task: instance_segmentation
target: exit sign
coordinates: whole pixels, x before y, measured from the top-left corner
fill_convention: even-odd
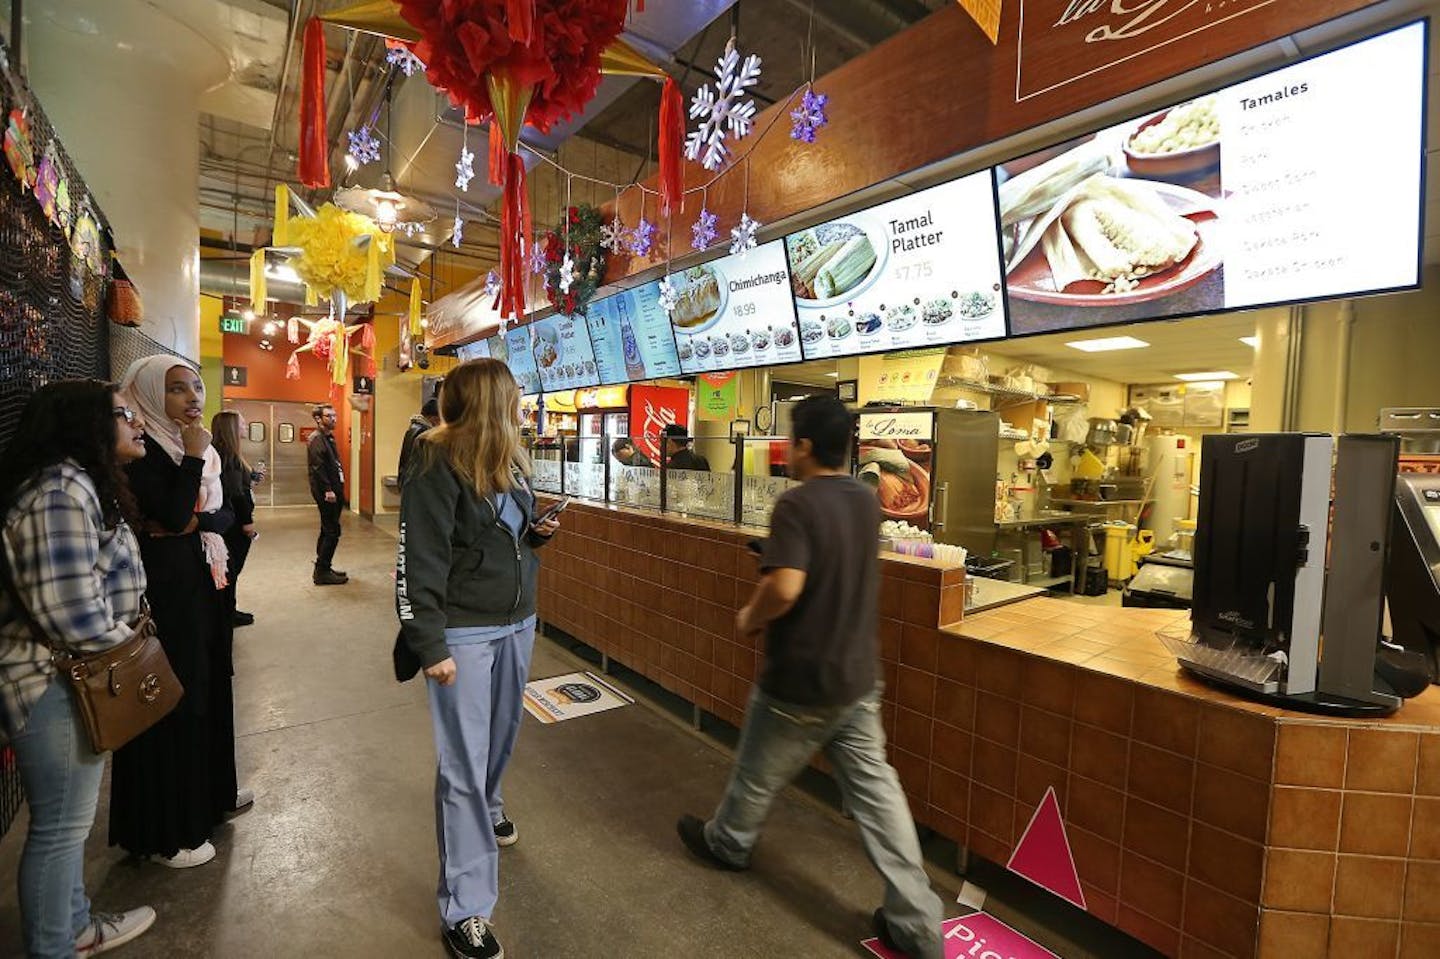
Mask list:
[[[222,334],[238,334],[245,335],[248,331],[248,325],[243,316],[237,315],[222,315],[220,318],[220,330]]]

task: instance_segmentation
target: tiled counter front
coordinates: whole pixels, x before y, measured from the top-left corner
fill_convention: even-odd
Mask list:
[[[1090,912],[1169,956],[1283,959],[1440,957],[1440,695],[1433,689],[1384,721],[1330,721],[1242,701],[1187,678],[1154,639],[1154,631],[1185,616],[1171,611],[1098,608],[1045,597],[959,620],[960,572],[884,560],[881,608],[882,661],[887,685],[885,715],[892,756],[919,822],[1003,864],[1048,787],[1057,791]],[[575,504],[565,513],[565,531],[544,552],[540,616],[732,725],[740,722],[760,651],[735,642],[732,619],[757,579],[746,533],[730,527]]]
[[[1241,701],[1188,678],[1156,643],[1153,631],[1185,615],[1164,611],[1083,607],[1055,599],[1037,599],[969,618],[946,634],[954,649],[939,657],[930,792],[937,827],[991,860],[1004,862],[1048,786],[1057,791],[1090,912],[1170,956],[1318,959],[1325,957],[1440,957],[1440,695],[1433,688],[1386,721],[1330,720]]]
[[[565,510],[563,534],[543,550],[538,604],[542,620],[570,634],[719,718],[738,726],[758,670],[760,648],[735,641],[734,618],[757,582],[756,562],[745,545],[762,531],[578,503]],[[944,570],[924,560],[882,560],[881,626],[886,725],[891,735],[892,754],[919,820],[929,821],[928,786],[931,730],[929,718],[935,685],[933,661],[927,671],[900,664],[934,660],[941,638],[937,623],[959,621],[963,604],[961,570]]]

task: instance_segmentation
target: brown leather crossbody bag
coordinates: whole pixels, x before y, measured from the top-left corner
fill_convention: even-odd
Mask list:
[[[133,635],[122,643],[93,654],[81,655],[47,636],[16,589],[5,545],[0,541],[0,560],[6,590],[36,641],[52,651],[52,663],[61,677],[70,684],[75,706],[95,753],[102,753],[120,748],[151,727],[176,707],[184,692],[160,643],[147,603],[142,602],[142,613],[133,626]]]

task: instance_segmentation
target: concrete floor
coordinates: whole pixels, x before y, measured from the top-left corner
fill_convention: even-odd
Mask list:
[[[104,909],[151,903],[160,915],[154,930],[117,954],[129,957],[442,956],[434,894],[436,863],[432,811],[433,751],[422,684],[396,684],[391,674],[393,533],[348,516],[337,562],[352,575],[349,586],[319,589],[308,581],[317,518],[309,509],[261,511],[259,539],[240,587],[242,607],[256,612],[258,623],[236,633],[236,721],[241,778],[258,796],[254,809],[221,829],[216,862],[183,873],[129,860],[106,845],[107,786],[87,852],[87,883],[93,900]],[[852,825],[819,800],[793,789],[778,804],[750,874],[717,873],[692,861],[675,838],[674,821],[681,812],[709,813],[731,766],[728,751],[642,699],[640,705],[546,727],[528,716],[506,782],[507,806],[522,838],[503,854],[497,933],[512,958],[855,956],[882,892]],[[1019,925],[1060,927],[1048,942],[1066,957],[1144,955],[1131,941],[1118,944],[1077,914],[1045,917],[1048,905],[1019,883],[1011,901],[1031,901]],[[0,957],[21,954],[13,881],[25,825],[24,812],[0,846]],[[533,676],[553,676],[585,665],[561,645],[544,639],[536,647]],[[937,892],[953,904],[961,879],[933,867]]]

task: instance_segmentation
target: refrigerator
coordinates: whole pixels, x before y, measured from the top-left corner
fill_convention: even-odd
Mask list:
[[[1142,512],[1141,526],[1154,532],[1157,546],[1164,549],[1175,533],[1177,520],[1191,518],[1192,490],[1195,484],[1194,466],[1199,445],[1193,438],[1185,435],[1160,435],[1147,438],[1146,443],[1145,477],[1150,488],[1150,501]]]

